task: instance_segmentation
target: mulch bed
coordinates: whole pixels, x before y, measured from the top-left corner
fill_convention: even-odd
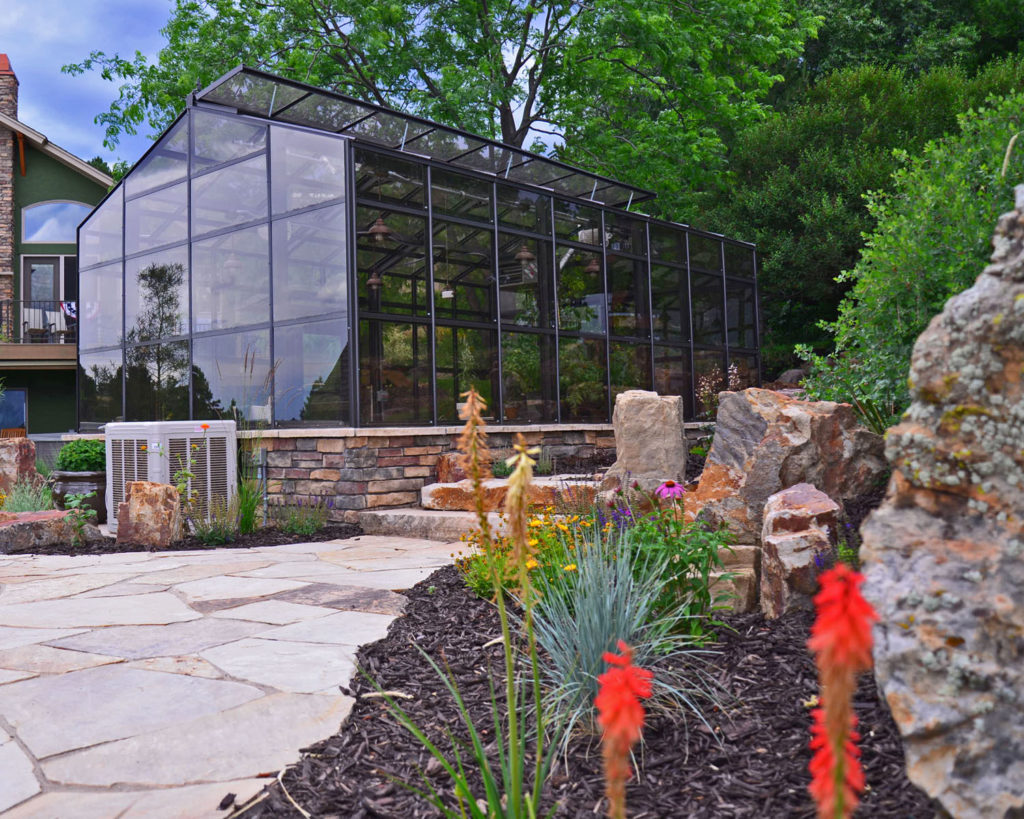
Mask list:
[[[294,543],[317,542],[351,538],[362,534],[361,528],[356,524],[331,523],[312,535],[292,535],[272,527],[266,527],[249,534],[240,535],[233,541],[225,544],[207,545],[194,536],[189,536],[175,542],[166,550],[138,544],[120,544],[110,537],[78,546],[66,543],[35,547],[31,554],[70,555],[84,555],[152,551],[170,551],[247,548],[285,545]]]
[[[810,717],[805,701],[818,691],[814,666],[805,646],[811,621],[809,613],[794,613],[771,623],[758,614],[728,615],[710,666],[730,700],[725,712],[707,712],[712,731],[693,715],[651,718],[645,730],[641,773],[627,788],[629,815],[634,818],[675,817],[813,817],[816,812],[806,791]],[[299,816],[288,797],[315,817],[419,819],[438,815],[436,810],[394,780],[423,787],[422,771],[441,793],[451,789],[446,775],[409,733],[389,717],[380,699],[363,697],[376,691],[364,678],[355,679],[350,690],[357,699],[349,719],[338,734],[305,750],[301,759],[283,775],[284,789],[274,781],[262,800],[240,814],[248,819]],[[487,670],[503,668],[501,647],[481,648],[499,632],[496,608],[467,592],[453,566],[440,570],[408,592],[411,603],[385,639],[361,649],[358,664],[384,688],[412,695],[401,704],[433,740],[443,744],[445,730],[465,736],[448,692],[414,646],[449,664],[478,727],[491,724]],[[863,761],[870,790],[865,794],[860,815],[879,819],[934,816],[938,809],[905,777],[902,747],[890,715],[869,675],[861,681],[855,703],[862,736]],[[604,815],[600,749],[582,739],[570,747],[568,770],[558,769],[546,787],[546,807],[556,805],[554,816],[571,819]]]

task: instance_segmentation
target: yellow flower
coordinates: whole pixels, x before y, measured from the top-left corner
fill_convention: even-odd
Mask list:
[[[560,522],[557,524],[557,528],[567,533],[569,530],[568,526],[564,523]]]
[[[532,558],[528,558],[525,563],[526,570],[532,570],[537,568],[539,564],[536,559]]]
[[[569,563],[563,567],[563,570],[567,572],[573,572],[577,571],[577,565],[574,563]]]
[[[536,538],[530,538],[528,541],[528,545],[531,547],[535,547],[539,544],[539,540]]]
[[[534,518],[529,521],[529,526],[533,528],[541,527],[545,524],[541,520]]]

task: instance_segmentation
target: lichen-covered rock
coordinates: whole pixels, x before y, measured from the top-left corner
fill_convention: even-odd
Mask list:
[[[813,402],[794,399],[775,391],[753,388],[738,392],[721,393],[713,442],[696,492],[687,498],[688,517],[698,516],[715,526],[724,524],[739,544],[757,544],[761,540],[764,506],[771,495],[799,483],[808,483],[839,501],[860,496],[876,485],[886,470],[882,438],[859,425],[851,405],[823,401]]]
[[[179,495],[176,487],[153,482],[135,481],[126,483],[126,501],[119,504],[118,515],[117,543],[139,544],[155,548],[166,548],[181,536],[182,521]]]
[[[886,453],[894,469],[885,503],[863,525],[864,594],[882,618],[876,627],[875,673],[905,742],[909,778],[957,817],[1004,817],[1024,815],[1024,258],[1024,187],[1017,188],[1017,210],[1001,217],[994,240],[993,262],[970,289],[952,299],[916,342],[911,365],[911,408],[886,438]]]
[[[31,478],[36,475],[35,462],[35,443],[26,437],[0,439],[0,490],[6,493],[18,480]]]
[[[778,618],[790,610],[813,610],[812,597],[817,587],[817,576],[831,555],[837,543],[839,505],[812,485],[801,483],[772,495],[765,505],[762,541],[760,596],[762,612],[770,619]]]
[[[611,490],[636,482],[646,491],[651,491],[667,480],[684,482],[688,447],[685,435],[683,402],[680,396],[658,395],[655,391],[629,390],[616,395],[613,419],[616,454],[616,461],[605,475],[602,490]]]

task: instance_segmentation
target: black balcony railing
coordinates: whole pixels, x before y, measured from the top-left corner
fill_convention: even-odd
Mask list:
[[[0,343],[17,343],[72,344],[76,342],[77,322],[77,303],[72,301],[26,300],[0,300]]]

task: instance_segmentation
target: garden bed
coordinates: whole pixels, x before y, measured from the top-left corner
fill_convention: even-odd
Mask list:
[[[813,817],[816,812],[806,791],[810,718],[808,700],[818,692],[814,665],[806,646],[811,617],[798,612],[771,623],[758,614],[728,616],[710,667],[731,700],[725,712],[707,711],[710,730],[694,715],[650,718],[638,755],[643,770],[627,787],[629,815],[635,819],[666,817]],[[304,756],[284,773],[282,786],[273,782],[260,801],[240,814],[246,818],[299,816],[290,799],[316,817],[398,817],[412,819],[436,816],[438,812],[395,780],[422,787],[421,770],[441,792],[451,788],[446,775],[409,733],[388,716],[380,698],[362,698],[376,689],[361,676],[352,682],[351,691],[358,699],[340,733],[304,750]],[[503,669],[501,646],[482,647],[500,632],[495,607],[469,594],[455,568],[441,569],[407,593],[411,603],[385,639],[361,649],[358,664],[383,687],[411,696],[401,705],[443,748],[445,730],[464,737],[452,699],[415,646],[448,664],[479,727],[490,724],[488,669]],[[901,743],[890,715],[869,676],[862,679],[855,701],[868,786],[861,815],[879,818],[931,817],[936,813],[927,797],[906,779]],[[559,767],[546,788],[546,806],[558,803],[554,816],[575,819],[603,815],[603,784],[600,748],[582,739],[570,746],[567,769]]]

